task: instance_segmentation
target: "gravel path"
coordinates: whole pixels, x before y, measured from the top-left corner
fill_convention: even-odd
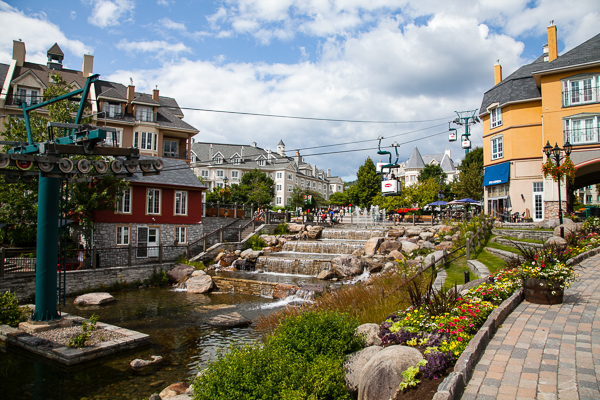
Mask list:
[[[46,331],[34,333],[33,335],[47,341],[43,345],[50,348],[56,348],[66,346],[69,340],[83,332],[82,327],[78,325],[76,326],[54,329]],[[103,342],[126,337],[126,336],[120,333],[119,333],[99,328],[96,330],[91,332],[85,347],[93,347]]]

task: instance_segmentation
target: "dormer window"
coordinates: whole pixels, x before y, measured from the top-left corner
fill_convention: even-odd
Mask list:
[[[217,164],[223,164],[223,158],[219,156],[215,156],[217,157],[214,157],[214,163]]]
[[[102,110],[105,114],[106,112],[106,117],[113,118],[123,118],[121,105],[117,103],[111,103],[105,102],[104,101]]]
[[[265,166],[266,162],[264,159],[261,159],[257,160],[258,167],[259,166]]]
[[[39,103],[39,89],[23,88],[19,87],[16,98],[16,105],[20,105],[24,103],[28,106],[34,105]]]
[[[154,112],[153,107],[137,105],[136,108],[136,120],[143,122],[154,122]]]

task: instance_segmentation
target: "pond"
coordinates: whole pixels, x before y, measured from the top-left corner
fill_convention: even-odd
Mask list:
[[[72,298],[68,299],[64,312],[88,318],[94,313],[99,316],[100,321],[148,334],[151,338],[151,345],[100,359],[93,362],[72,367],[67,367],[33,356],[29,353],[0,343],[0,392],[5,399],[75,400],[88,399],[147,399],[153,393],[157,393],[170,384],[193,377],[216,353],[218,348],[225,348],[232,342],[246,343],[256,341],[259,335],[251,328],[217,329],[205,324],[206,320],[216,315],[235,311],[250,319],[273,312],[282,303],[269,299],[237,294],[189,294],[184,291],[174,291],[170,288],[151,288],[147,289],[114,293],[117,302],[95,308],[74,306]],[[136,358],[150,359],[152,355],[163,356],[163,362],[138,372],[129,368],[129,362]],[[236,307],[211,311],[210,306],[231,305]]]

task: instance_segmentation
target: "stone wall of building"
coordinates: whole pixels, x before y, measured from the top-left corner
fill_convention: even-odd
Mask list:
[[[94,238],[94,243],[97,248],[112,248],[116,247],[116,225],[126,225],[131,227],[131,234],[130,243],[135,247],[137,243],[137,230],[138,226],[147,228],[148,224],[127,224],[105,223],[95,223]],[[155,225],[160,227],[160,243],[166,246],[170,246],[174,244],[175,233],[174,226],[186,226],[187,238],[188,244],[200,238],[205,232],[204,223],[199,224],[163,224]]]
[[[222,292],[253,295],[270,298],[272,298],[273,291],[277,283],[263,282],[241,279],[218,277],[213,276],[213,282],[215,286],[215,290]]]
[[[559,219],[559,201],[544,201],[544,216],[545,220]],[[562,201],[562,208],[563,216],[564,218],[567,208],[567,201]]]
[[[66,294],[71,295],[83,291],[91,291],[100,289],[104,286],[109,286],[117,282],[130,283],[139,281],[140,282],[150,278],[153,273],[170,269],[170,264],[153,264],[128,267],[118,267],[80,270],[66,272]],[[9,290],[15,292],[20,300],[31,299],[35,294],[35,274],[29,274],[27,275],[13,275],[6,276],[0,279],[0,294]]]

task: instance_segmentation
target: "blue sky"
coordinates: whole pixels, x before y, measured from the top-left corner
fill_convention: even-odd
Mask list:
[[[574,3],[560,0],[462,0],[223,0],[219,1],[137,0],[52,1],[0,1],[0,63],[8,63],[12,57],[12,40],[21,39],[26,43],[27,61],[45,63],[45,52],[57,41],[65,53],[65,66],[80,70],[83,53],[94,54],[94,71],[106,79],[126,84],[132,79],[138,91],[150,92],[157,85],[162,95],[174,97],[184,107],[337,119],[395,121],[399,124],[378,124],[307,121],[233,115],[187,110],[185,120],[201,131],[195,140],[247,144],[256,141],[260,147],[274,149],[282,138],[290,155],[298,148],[306,160],[350,180],[368,155],[377,162],[376,137],[385,136],[384,145],[400,142],[401,159],[407,159],[416,144],[422,154],[440,153],[449,148],[455,161],[465,156],[458,143],[448,143],[443,132],[455,111],[479,108],[483,93],[493,86],[493,64],[499,59],[505,76],[541,55],[542,45],[547,42],[546,28],[552,19],[558,27],[559,54],[599,33],[600,1],[581,0]],[[311,150],[306,147],[369,140],[373,142]],[[480,125],[474,127],[473,144],[482,145]],[[310,156],[310,154],[355,149],[363,151]]]

